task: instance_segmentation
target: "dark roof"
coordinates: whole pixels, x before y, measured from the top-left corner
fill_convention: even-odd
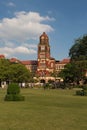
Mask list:
[[[29,60],[25,60],[20,62],[23,64],[26,65],[37,65],[37,61]]]

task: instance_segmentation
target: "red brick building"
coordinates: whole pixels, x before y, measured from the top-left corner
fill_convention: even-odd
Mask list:
[[[64,59],[61,61],[55,61],[55,70],[58,72],[60,72],[63,68],[64,70],[64,66],[70,62],[70,59]]]
[[[42,79],[46,80],[53,79],[53,77],[51,77],[51,73],[53,73],[55,71],[60,72],[63,68],[64,70],[64,66],[71,61],[68,59],[64,59],[61,61],[59,61],[55,60],[52,56],[51,58],[50,46],[49,42],[49,38],[45,32],[43,32],[43,33],[39,38],[38,50],[37,61],[31,60],[33,61],[29,60],[19,61],[19,60],[15,58],[11,58],[10,61],[13,62],[17,62],[15,63],[19,62],[26,66],[26,68],[30,70],[30,72],[34,72],[35,73],[39,76],[40,80]]]
[[[55,67],[55,59],[51,57],[50,52],[49,38],[48,37],[46,33],[45,32],[40,36],[40,40],[38,46],[38,61],[37,70],[37,74],[40,76],[50,76],[50,73],[52,73]]]
[[[26,68],[30,70],[30,72],[32,72],[36,73],[37,69],[37,61],[27,60],[25,61],[21,61],[22,64],[26,66]]]
[[[60,72],[63,68],[64,70],[64,66],[71,61],[68,59],[63,59],[62,61],[58,61],[51,57],[50,49],[49,38],[45,32],[43,32],[43,34],[39,37],[38,52],[37,58],[36,62],[35,60],[27,60],[21,61],[15,58],[11,58],[10,61],[10,62],[21,63],[26,66],[26,68],[30,70],[30,72],[36,73],[39,77],[41,79],[43,79],[48,80],[53,78],[52,76],[51,78],[51,73],[55,71]],[[0,55],[0,58],[5,58],[5,56],[4,55]]]

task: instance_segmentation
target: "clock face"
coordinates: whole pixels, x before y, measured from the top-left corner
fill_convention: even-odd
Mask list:
[[[41,50],[45,50],[45,46],[41,46]]]
[[[43,41],[44,37],[44,36],[42,36],[41,38]]]

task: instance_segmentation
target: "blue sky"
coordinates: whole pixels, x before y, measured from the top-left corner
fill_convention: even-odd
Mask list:
[[[61,60],[68,57],[69,50],[74,43],[76,39],[86,34],[87,34],[87,0],[4,0],[0,1],[0,54],[4,54],[7,58],[10,58],[15,57],[21,60],[37,60],[37,46],[39,42],[39,36],[44,32],[46,32],[49,38],[49,42],[51,47],[51,56],[55,58],[57,60]]]

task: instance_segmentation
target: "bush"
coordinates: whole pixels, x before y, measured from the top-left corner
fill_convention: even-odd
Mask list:
[[[20,92],[20,86],[19,88],[18,84],[14,83],[11,84],[10,83],[7,89],[7,94],[19,94]]]
[[[84,96],[87,96],[87,91],[84,91]]]
[[[45,89],[49,88],[49,83],[44,83],[43,88],[44,86],[44,90]]]
[[[87,86],[85,85],[86,86],[82,86],[83,90],[87,91]]]
[[[6,101],[24,101],[24,96],[20,95],[20,86],[19,88],[18,84],[12,83],[11,85],[10,83],[7,89],[7,93],[4,99]]]
[[[7,101],[24,101],[25,100],[24,96],[20,95],[16,95],[8,94],[6,95],[4,100]]]
[[[24,96],[23,96],[19,94],[20,95],[14,95],[13,98],[14,101],[24,101]]]
[[[6,101],[13,101],[13,95],[11,94],[7,94],[4,99]]]
[[[76,91],[76,95],[87,96],[87,86],[82,86],[82,90],[78,90]]]
[[[84,91],[82,90],[77,90],[76,92],[76,96],[77,95],[83,96],[84,95]]]

